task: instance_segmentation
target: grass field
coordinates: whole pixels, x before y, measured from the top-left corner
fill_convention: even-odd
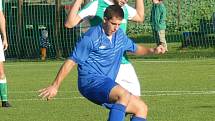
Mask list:
[[[215,121],[215,59],[176,60],[149,60],[137,59],[132,61],[138,75],[142,89],[142,97],[148,105],[149,108],[148,121]],[[108,113],[108,110],[93,104],[80,95],[77,89],[77,70],[72,71],[68,78],[65,79],[55,99],[51,101],[44,101],[39,98],[37,91],[51,83],[62,63],[62,61],[50,61],[48,62],[7,62],[5,65],[9,87],[9,98],[13,107],[8,109],[0,108],[0,121],[106,121]],[[126,121],[129,121],[127,117]]]

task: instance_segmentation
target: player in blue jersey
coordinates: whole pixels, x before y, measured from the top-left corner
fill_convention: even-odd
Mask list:
[[[125,113],[129,113],[133,114],[131,121],[146,121],[147,111],[147,105],[139,98],[137,98],[115,82],[116,77],[120,66],[120,62],[122,58],[124,52],[127,51],[141,55],[150,54],[157,54],[164,53],[165,51],[163,46],[159,46],[155,48],[147,48],[143,46],[137,45],[130,39],[126,36],[122,29],[119,29],[120,24],[124,16],[122,8],[117,5],[111,5],[105,10],[103,24],[98,25],[90,28],[77,43],[73,51],[70,56],[65,62],[62,66],[52,84],[46,88],[39,90],[40,96],[49,100],[56,95],[59,88],[63,80],[75,66],[77,63],[78,67],[78,88],[81,94],[89,100],[94,103],[99,105],[108,104],[112,104],[109,114],[108,121],[124,121],[125,117]]]
[[[68,15],[68,17],[65,23],[66,28],[71,28],[77,25],[80,21],[85,20],[86,23],[88,19],[90,26],[95,26],[102,23],[103,18],[104,14],[104,10],[110,5],[117,4],[115,5],[119,5],[123,8],[124,15],[123,19],[120,25],[120,27],[126,34],[128,20],[134,21],[137,22],[143,22],[144,18],[144,0],[135,0],[135,9],[127,4],[128,0],[93,0],[86,5],[79,11],[78,11],[81,5],[82,1],[83,0],[75,0],[73,6],[70,11]],[[131,63],[128,59],[126,55],[126,53],[124,53],[124,55],[121,60],[121,63],[120,68],[115,81],[134,95],[138,97],[141,96],[141,90],[139,81],[137,77],[137,75]]]

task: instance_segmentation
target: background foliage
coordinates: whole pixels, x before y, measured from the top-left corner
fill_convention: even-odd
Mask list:
[[[164,0],[164,3],[166,7],[167,11],[167,18],[166,23],[167,21],[167,32],[170,33],[175,33],[187,31],[199,31],[200,23],[201,20],[211,20],[212,18],[213,12],[215,12],[215,0]],[[150,14],[152,4],[151,0],[144,0],[145,8],[145,19],[144,24],[139,24],[130,22],[128,28],[128,34],[131,35],[137,34],[150,33],[151,32],[150,19]],[[134,0],[133,0],[129,3],[134,5]]]

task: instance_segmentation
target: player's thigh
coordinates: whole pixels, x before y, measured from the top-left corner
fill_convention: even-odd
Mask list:
[[[113,88],[112,89],[110,93],[110,96],[109,97],[111,102],[115,103],[115,102],[125,105],[127,105],[130,97],[131,95],[128,91],[121,86],[119,85],[117,85]]]
[[[97,104],[110,103],[110,99],[109,99],[110,97],[109,96],[112,89],[113,88],[117,85],[114,80],[111,79],[107,77],[97,76],[92,78],[81,80],[79,80],[79,91],[80,91],[82,95],[91,101]],[[84,86],[83,87],[80,83],[85,81],[89,82]]]

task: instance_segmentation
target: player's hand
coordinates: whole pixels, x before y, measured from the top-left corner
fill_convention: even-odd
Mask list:
[[[3,49],[4,51],[7,50],[8,46],[7,38],[5,37],[3,40],[2,45],[3,43]]]
[[[40,90],[38,92],[41,94],[37,95],[43,98],[41,99],[46,99],[48,101],[53,97],[57,95],[58,90],[57,87],[56,87],[52,85],[48,87]]]
[[[157,54],[164,54],[166,51],[163,45],[160,45],[158,46],[154,49],[154,53]]]

